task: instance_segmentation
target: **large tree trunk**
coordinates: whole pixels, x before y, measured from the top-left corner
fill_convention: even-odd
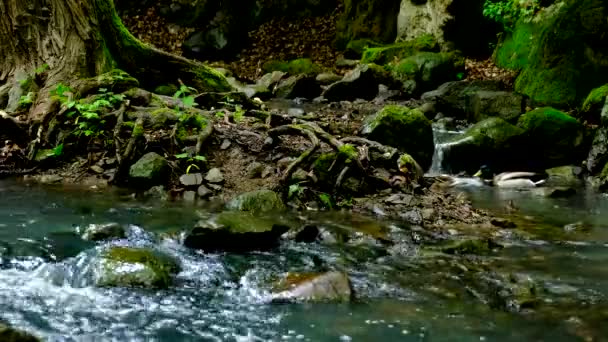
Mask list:
[[[131,35],[121,22],[115,10],[112,0],[0,0],[0,109],[4,108],[10,113],[16,110],[19,100],[31,87],[32,80],[38,77],[37,97],[27,116],[30,122],[41,122],[47,114],[53,111],[53,102],[50,93],[59,82],[69,84],[72,80],[94,76],[118,68],[124,70],[139,80],[141,86],[149,89],[162,84],[175,83],[178,79],[200,91],[227,91],[230,87],[223,76],[199,63],[160,51],[144,44]]]

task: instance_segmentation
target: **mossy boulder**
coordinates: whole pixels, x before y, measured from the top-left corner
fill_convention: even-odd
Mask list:
[[[380,47],[385,44],[383,44],[370,39],[363,38],[365,39],[356,39],[352,40],[348,43],[344,52],[344,57],[352,59],[360,59],[366,49],[371,48]]]
[[[191,230],[187,234],[184,241],[184,245],[190,248],[199,249],[208,252],[226,251],[231,252],[245,252],[270,249],[278,245],[281,236],[290,229],[289,225],[283,222],[280,217],[276,217],[248,212],[232,212],[228,211],[217,215],[214,219],[207,221],[201,221]]]
[[[523,129],[529,143],[529,148],[537,157],[543,166],[549,167],[563,165],[571,163],[575,164],[581,160],[587,149],[584,128],[576,119],[565,113],[550,107],[544,107],[528,112],[520,117],[517,125]]]
[[[338,20],[336,30],[336,39],[335,44],[338,49],[344,49],[351,41],[359,39],[369,39],[386,44],[394,41],[397,33],[397,19],[401,1],[399,0],[347,0],[343,3],[344,9]]]
[[[167,288],[172,284],[174,275],[180,271],[180,265],[174,258],[158,251],[146,248],[141,248],[121,247],[115,246],[107,249],[101,253],[97,269],[96,285],[104,287],[134,287],[157,288]]]
[[[362,128],[362,133],[368,136],[368,138],[396,148],[411,155],[420,165],[425,171],[430,166],[434,150],[433,134],[431,123],[421,111],[402,106],[394,105],[388,105],[375,114],[366,118]]]
[[[307,302],[349,302],[353,295],[350,280],[347,274],[337,271],[318,274],[298,274],[290,273],[278,284],[277,290],[272,297],[274,302],[298,302],[302,301]]]
[[[28,333],[11,327],[0,322],[0,341],[7,342],[40,342],[41,340],[34,336]]]
[[[402,90],[408,92],[413,95],[414,93],[418,94],[427,91],[432,90],[446,82],[457,80],[459,74],[464,73],[464,60],[459,54],[455,53],[420,52],[394,63],[391,63],[387,66],[391,73],[392,77],[403,85]]]
[[[319,73],[323,68],[308,58],[301,58],[289,61],[271,61],[267,62],[262,66],[262,70],[266,73],[271,73],[277,71],[283,72],[292,75],[298,75],[303,74],[310,75]]]
[[[370,100],[374,98],[378,95],[380,84],[389,85],[393,85],[394,81],[389,74],[384,68],[374,64],[361,64],[346,74],[341,81],[336,82],[328,86],[322,94],[323,97],[330,101],[338,101],[345,100],[352,101],[358,99]]]
[[[255,191],[244,193],[236,197],[226,204],[226,208],[230,210],[247,211],[257,213],[264,212],[281,211],[285,209],[285,206],[279,194],[270,190],[259,190]]]
[[[362,63],[372,63],[380,65],[384,65],[397,59],[403,59],[411,56],[419,52],[439,52],[439,45],[436,39],[431,35],[423,35],[415,39],[380,47],[371,47],[364,50],[361,60]]]
[[[130,168],[129,174],[130,180],[134,185],[145,187],[149,187],[165,183],[169,174],[169,164],[165,158],[154,152],[151,152],[146,154],[142,157],[134,164]]]
[[[552,106],[558,108],[579,106],[592,89],[606,83],[606,75],[608,71],[608,38],[605,34],[608,29],[608,3],[600,0],[562,1],[542,11],[532,21],[520,21],[516,26],[514,32],[505,39],[496,51],[496,62],[501,66],[521,70],[515,84],[515,90],[527,96],[536,104]]]
[[[471,174],[477,171],[482,164],[492,165],[495,170],[505,169],[511,167],[516,167],[520,164],[525,164],[528,155],[522,155],[525,145],[524,130],[516,126],[511,124],[500,118],[493,117],[482,121],[476,124],[467,130],[463,136],[455,138],[444,147],[444,163],[450,167],[450,171],[455,173],[465,171]]]
[[[595,123],[605,119],[601,117],[603,109],[607,105],[608,101],[608,83],[602,86],[594,89],[589,93],[582,106],[581,111],[583,115],[583,118]],[[608,125],[608,122],[604,123]]]

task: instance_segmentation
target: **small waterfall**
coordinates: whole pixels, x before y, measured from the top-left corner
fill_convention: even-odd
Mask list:
[[[437,127],[433,127],[433,136],[435,148],[431,166],[428,172],[429,175],[451,174],[451,170],[445,161],[445,156],[454,145],[462,143],[463,139],[454,141],[455,137],[461,136],[465,132],[445,129]]]

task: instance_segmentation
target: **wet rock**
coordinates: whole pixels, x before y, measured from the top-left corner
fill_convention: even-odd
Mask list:
[[[157,185],[159,186],[154,186],[143,193],[144,197],[151,198],[156,198],[162,200],[167,200],[169,197],[168,193],[162,185]]]
[[[471,104],[471,100],[474,94],[480,91],[502,91],[504,87],[499,81],[456,81],[442,84],[438,89],[422,94],[422,100],[434,103],[436,110],[443,113],[449,114],[449,116],[459,119],[466,119],[473,111]]]
[[[186,187],[193,187],[202,184],[203,180],[203,177],[201,173],[193,173],[191,174],[185,174],[179,177],[180,184]]]
[[[197,195],[200,197],[198,198],[204,199],[212,195],[214,193],[204,185],[200,185],[197,190]]]
[[[105,224],[91,224],[83,231],[82,237],[84,240],[93,241],[100,241],[112,239],[118,239],[123,238],[127,235],[123,226],[117,223],[107,223]]]
[[[261,78],[257,80],[256,84],[257,84],[271,90],[281,81],[286,74],[285,72],[279,71],[274,71],[266,74],[261,77]]]
[[[321,96],[332,102],[346,100],[352,101],[359,99],[372,100],[377,96],[379,89],[379,84],[383,84],[387,85],[393,83],[389,75],[384,69],[379,66],[371,64],[362,64],[346,74],[342,80],[328,86]]]
[[[342,77],[333,73],[321,73],[316,76],[316,81],[320,83],[318,84],[324,85],[328,85],[339,81],[342,80]]]
[[[521,95],[505,91],[488,91],[483,90],[475,92],[471,97],[470,104],[469,121],[478,122],[489,117],[499,117],[509,122],[516,122],[517,118],[524,112],[523,103],[523,98]]]
[[[260,177],[264,179],[267,178],[274,174],[275,171],[274,170],[271,166],[266,166],[262,172]]]
[[[168,176],[169,170],[169,165],[166,159],[154,152],[150,152],[145,155],[134,164],[130,168],[129,176],[131,181],[135,184],[144,187],[148,187],[165,183]]]
[[[592,145],[587,158],[587,170],[592,174],[597,174],[601,172],[603,167],[608,161],[608,127],[600,127],[596,132],[593,140]]]
[[[220,147],[221,150],[227,150],[232,144],[230,140],[228,139],[224,139]]]
[[[545,171],[548,176],[549,176],[545,185],[556,186],[574,186],[582,184],[582,179],[583,169],[578,166],[564,166],[552,168]]]
[[[193,191],[185,191],[182,196],[182,198],[185,202],[192,203],[196,201],[197,196],[197,192]]]
[[[497,249],[503,248],[503,246],[497,243],[490,239],[482,240],[472,239],[467,240],[456,241],[448,245],[441,248],[442,252],[447,254],[464,255],[470,254],[481,255],[487,254]]]
[[[123,93],[130,101],[130,105],[134,106],[147,107],[150,103],[152,99],[152,95],[150,92],[140,88],[133,88]]]
[[[283,80],[276,86],[274,91],[276,97],[289,99],[302,98],[313,99],[321,94],[321,89],[314,77],[306,75],[299,75],[297,76],[292,76]]]
[[[240,195],[228,202],[226,206],[229,210],[247,211],[256,212],[261,212],[280,211],[285,209],[285,206],[280,196],[272,190],[256,190],[258,191],[248,192]]]
[[[518,226],[512,221],[507,219],[501,218],[494,218],[491,220],[491,224],[494,226],[501,228],[515,228]]]
[[[565,232],[586,232],[590,231],[592,227],[588,224],[584,222],[576,222],[574,223],[568,224],[563,227]]]
[[[63,182],[63,177],[59,175],[35,175],[30,177],[24,178],[26,179],[30,179],[38,183],[43,184],[57,184]]]
[[[423,223],[423,215],[420,209],[416,208],[409,210],[399,213],[399,217],[409,223],[415,225],[422,225]]]
[[[224,177],[220,169],[218,168],[212,168],[212,169],[208,171],[207,175],[205,176],[205,180],[210,183],[216,184],[223,183],[224,181]]]
[[[40,342],[41,340],[34,336],[28,333],[8,326],[0,322],[0,341],[7,342]]]
[[[359,63],[360,60],[358,59],[349,59],[341,57],[336,60],[336,66],[340,68],[351,68],[356,67]]]
[[[538,188],[532,189],[533,193],[537,195],[542,197],[553,198],[563,198],[570,197],[576,194],[576,189],[569,187],[542,187]]]
[[[180,271],[180,264],[172,257],[157,251],[145,248],[118,247],[114,246],[109,248],[101,253],[97,268],[96,286],[105,287],[135,287],[158,288],[167,288],[172,284],[174,275]]]
[[[289,274],[279,286],[285,288],[283,291],[273,294],[273,301],[278,302],[304,301],[307,302],[349,302],[353,295],[349,278],[347,274],[337,271],[320,274]]]
[[[258,250],[266,250],[275,247],[278,243],[282,235],[290,229],[289,226],[269,217],[258,216],[251,213],[243,212],[223,212],[217,216],[214,220],[199,222],[186,236],[184,242],[185,246],[210,252],[219,251],[244,252]]]
[[[362,129],[362,134],[367,135],[369,139],[377,141],[383,144],[395,147],[402,151],[410,154],[420,165],[424,169],[430,167],[434,149],[433,135],[431,123],[419,110],[397,105],[388,105],[375,114],[365,119]]]
[[[259,178],[264,170],[264,166],[262,163],[258,162],[253,162],[248,165],[246,169],[247,177],[252,179],[255,178]]]

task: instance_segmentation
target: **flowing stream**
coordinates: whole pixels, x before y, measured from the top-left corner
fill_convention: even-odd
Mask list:
[[[490,273],[481,272],[469,279],[462,270],[465,261],[452,257],[425,257],[420,244],[405,243],[406,252],[392,254],[374,245],[332,245],[285,242],[275,251],[245,255],[227,254],[205,254],[186,249],[171,239],[159,240],[153,234],[189,228],[206,209],[134,200],[126,193],[111,191],[91,193],[69,188],[29,186],[12,181],[1,181],[0,188],[0,320],[34,333],[50,341],[275,341],[284,340],[331,341],[571,341],[590,336],[599,341],[608,336],[606,295],[608,290],[608,200],[603,196],[588,194],[568,200],[542,200],[523,192],[498,193],[487,190],[471,194],[479,205],[497,208],[512,200],[526,214],[543,218],[548,233],[546,238],[514,239],[503,237],[506,247],[496,254],[481,257],[476,262],[487,262],[498,273],[505,272],[534,279],[543,309],[535,313],[513,312],[500,305],[492,305],[492,290],[486,290]],[[91,285],[89,263],[101,246],[82,241],[75,232],[87,224],[111,221],[131,225],[128,238],[113,243],[138,246],[153,245],[179,258],[183,266],[173,287],[167,290],[98,288]],[[269,301],[269,286],[277,276],[289,271],[317,271],[321,269],[337,269],[347,271],[353,283],[356,300],[348,304],[274,304]],[[325,223],[349,227],[348,215],[326,215]],[[564,232],[563,225],[583,220],[589,227],[583,232]],[[412,233],[407,226],[380,221],[394,231]]]

